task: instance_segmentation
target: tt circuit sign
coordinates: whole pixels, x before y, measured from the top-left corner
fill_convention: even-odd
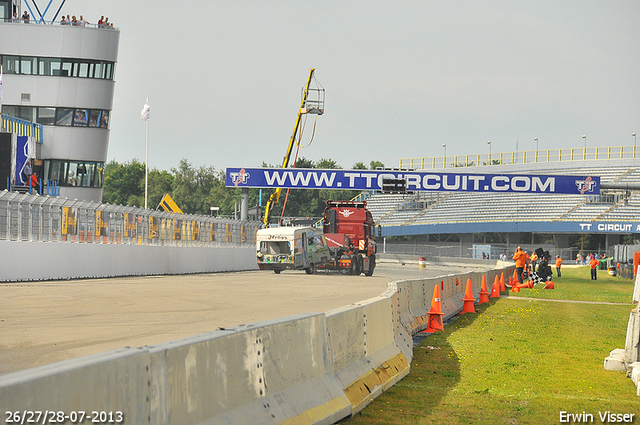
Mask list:
[[[431,191],[517,193],[570,194],[595,195],[600,194],[600,178],[595,176],[507,174],[440,173],[416,171],[374,171],[352,170],[314,169],[238,168],[227,168],[226,173],[226,187],[325,189],[348,189],[372,191],[383,191],[387,182],[402,182],[402,190],[411,191]]]

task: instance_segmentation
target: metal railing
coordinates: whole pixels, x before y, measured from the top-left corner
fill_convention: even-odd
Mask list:
[[[255,244],[255,234],[261,223],[256,221],[245,221],[199,215],[170,213],[128,206],[105,204],[74,199],[24,194],[6,191],[0,191],[0,240],[111,244],[125,244],[175,246],[250,246]]]
[[[34,137],[37,143],[43,143],[42,128],[42,124],[33,123],[30,121],[14,117],[3,113],[0,117],[0,130],[16,134],[19,136],[23,136]]]
[[[465,155],[434,157],[400,158],[399,169],[437,169],[491,165],[499,165],[560,162],[594,160],[631,159],[640,158],[640,149],[635,146],[621,146],[617,147],[596,147],[523,151],[488,154]]]

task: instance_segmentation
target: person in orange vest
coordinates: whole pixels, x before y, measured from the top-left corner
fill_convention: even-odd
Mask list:
[[[512,259],[516,261],[516,272],[519,283],[523,285],[523,271],[527,264],[529,257],[527,253],[523,251],[519,245],[516,250]]]
[[[591,269],[591,280],[597,280],[597,267],[600,263],[595,257],[594,255],[591,259],[589,264]]]
[[[556,257],[556,265],[557,277],[560,278],[561,276],[561,268],[562,260],[558,254]]]
[[[531,262],[532,270],[532,272],[536,272],[536,268],[538,257],[534,250],[530,258]]]

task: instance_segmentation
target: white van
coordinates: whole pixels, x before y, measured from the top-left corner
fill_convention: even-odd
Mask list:
[[[279,227],[258,230],[256,239],[257,257],[258,267],[263,270],[272,270],[277,274],[286,269],[300,270],[304,269],[308,274],[312,274],[316,265],[324,264],[331,261],[331,255],[322,231],[314,227]]]

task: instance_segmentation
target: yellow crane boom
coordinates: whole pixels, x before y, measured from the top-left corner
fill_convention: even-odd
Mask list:
[[[297,114],[294,130],[290,139],[286,154],[283,160],[282,168],[287,168],[289,164],[290,158],[299,128],[302,115],[313,112],[319,114],[323,113],[323,109],[314,109],[312,112],[308,106],[307,98],[309,93],[309,88],[316,68],[311,68],[309,76],[302,98],[302,102],[299,110]],[[265,227],[269,227],[269,220],[272,208],[279,202],[279,199],[283,188],[276,188],[276,189],[267,202],[264,215],[263,222]]]

